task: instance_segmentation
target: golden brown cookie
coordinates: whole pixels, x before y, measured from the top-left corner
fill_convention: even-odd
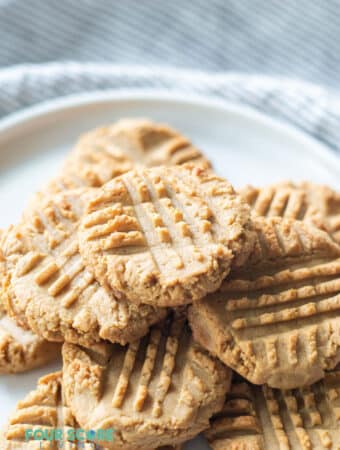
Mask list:
[[[326,373],[325,378],[312,386],[291,390],[284,390],[272,389],[266,386],[256,386],[241,380],[233,382],[222,411],[212,419],[210,429],[204,433],[212,450],[338,450],[340,446],[340,366],[337,370]]]
[[[8,316],[3,307],[0,304],[0,374],[24,372],[43,365],[49,362],[57,359],[60,354],[60,346],[55,343],[47,342],[31,332],[18,326],[16,322]]]
[[[324,376],[324,370],[333,369],[340,360],[340,247],[331,239],[327,233],[303,222],[277,218],[259,218],[253,221],[258,237],[254,250],[246,264],[242,267],[233,271],[223,284],[219,291],[192,305],[189,310],[189,318],[195,339],[204,347],[220,358],[226,364],[255,384],[267,383],[272,387],[287,389],[313,383]]]
[[[57,359],[60,354],[60,346],[54,343],[50,343],[38,337],[29,330],[19,327],[15,321],[9,317],[2,303],[0,301],[0,374],[14,373],[23,372],[43,365],[53,360]],[[2,283],[5,276],[5,263],[3,254],[1,249],[2,245],[3,233],[0,229],[0,296],[1,298]]]
[[[161,167],[131,171],[113,180],[94,193],[83,218],[79,233],[80,251],[88,268],[93,272],[102,285],[113,290],[116,295],[136,303],[144,303],[159,306],[178,306],[192,302],[217,289],[233,264],[241,264],[247,257],[253,245],[254,237],[250,227],[249,207],[239,197],[228,182],[218,177],[211,171],[187,165],[179,167]]]
[[[9,418],[9,422],[4,434],[4,439],[1,443],[1,450],[61,450],[77,450],[81,448],[85,450],[96,450],[94,442],[86,442],[83,447],[80,441],[70,441],[66,439],[69,437],[68,430],[75,430],[80,427],[76,422],[70,410],[65,404],[62,387],[62,376],[61,372],[56,372],[43,377],[38,382],[36,390],[30,392],[23,400],[18,403],[16,410]],[[40,430],[48,434],[53,439],[56,429],[61,429],[64,439],[62,443],[58,440],[34,440],[34,432]]]
[[[24,215],[23,222],[9,231],[4,242],[4,250],[8,272],[4,293],[7,309],[21,324],[27,326],[40,336],[52,341],[67,341],[89,346],[104,339],[124,344],[139,338],[147,333],[150,325],[165,317],[166,310],[146,305],[138,306],[123,300],[118,301],[113,294],[105,291],[86,268],[78,251],[77,229],[88,190],[75,190],[49,197],[44,194],[35,198]]]
[[[170,316],[163,324],[153,327],[148,336],[125,347],[110,344],[110,356],[107,360],[102,356],[72,344],[64,344],[63,350],[64,362],[63,383],[66,399],[79,424],[86,429],[105,429],[113,427],[116,431],[114,442],[108,445],[108,449],[147,450],[160,446],[177,445],[191,438],[208,427],[210,417],[222,408],[226,392],[230,384],[231,371],[193,342],[191,334],[186,324],[186,319],[181,316]]]
[[[203,167],[210,167],[210,163],[199,150],[192,145],[187,139],[176,131],[164,125],[141,119],[123,119],[112,125],[96,129],[82,136],[74,149],[66,160],[60,175],[49,185],[52,190],[63,190],[86,186],[99,187],[110,180],[130,170],[136,166],[144,166],[148,167],[162,165],[170,166],[191,162]]]
[[[270,217],[276,216],[300,220],[307,221],[329,232],[336,241],[340,243],[340,194],[327,186],[306,182],[301,183],[283,182],[261,188],[257,188],[248,186],[240,190],[240,193],[251,207],[254,215]]]
[[[8,426],[4,433],[3,441],[0,440],[1,450],[77,450],[81,449],[86,450],[107,450],[106,443],[106,439],[111,439],[111,436],[107,435],[103,436],[103,440],[98,440],[94,439],[81,441],[73,440],[80,427],[70,410],[66,405],[63,393],[62,378],[62,372],[56,372],[43,377],[39,381],[36,389],[28,394],[24,400],[19,402],[15,412],[10,416]],[[41,430],[52,438],[57,429],[61,429],[64,440],[62,441],[52,439],[51,441],[46,439],[41,441],[34,440],[34,431]],[[176,447],[161,447],[159,450],[180,450],[180,446]],[[92,430],[85,430],[81,435],[85,437],[87,432]],[[28,434],[28,429],[33,432]],[[114,431],[112,439],[114,439]]]

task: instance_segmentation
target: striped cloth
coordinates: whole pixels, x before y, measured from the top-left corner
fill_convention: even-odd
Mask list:
[[[224,74],[214,75],[201,72],[182,71],[165,69],[118,66],[98,64],[49,64],[41,66],[22,66],[0,71],[0,117],[46,100],[66,95],[107,89],[122,90],[161,90],[174,92],[183,96],[193,94],[249,105],[268,115],[289,122],[311,134],[334,149],[340,151],[340,98],[336,98],[323,88],[314,85],[287,79],[278,79],[261,76],[250,76],[238,74]]]
[[[117,64],[158,65],[214,71],[235,71],[247,73],[262,73],[273,76],[293,77],[340,89],[340,4],[339,0],[197,0],[79,0],[0,0],[0,67],[22,63],[35,63],[72,60],[84,62],[108,62]]]
[[[188,3],[181,0],[126,0],[122,1],[104,0],[0,0],[0,110],[0,117],[41,101],[70,94],[101,89],[157,89],[209,96],[250,105],[265,113],[292,123],[334,148],[340,150],[340,98],[336,92],[340,87],[340,41],[337,36],[340,25],[340,2],[336,0],[299,0],[227,0],[194,0]],[[195,73],[183,69],[188,68],[201,71]]]

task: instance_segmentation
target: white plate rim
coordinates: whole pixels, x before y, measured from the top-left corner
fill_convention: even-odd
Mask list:
[[[222,100],[201,95],[183,93],[179,91],[171,92],[163,90],[145,89],[125,89],[123,90],[97,90],[90,93],[83,93],[60,97],[42,102],[14,113],[0,120],[0,141],[6,140],[19,128],[64,110],[70,110],[95,104],[107,104],[124,101],[152,102],[157,101],[161,102],[182,104],[187,106],[213,108],[221,112],[234,115],[251,121],[260,126],[269,128],[278,133],[289,137],[301,143],[305,150],[315,157],[327,164],[331,165],[333,170],[335,166],[340,175],[340,159],[334,151],[308,134],[287,123],[262,113],[251,107],[241,104]]]

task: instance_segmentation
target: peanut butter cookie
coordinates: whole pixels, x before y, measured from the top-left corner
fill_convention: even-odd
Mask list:
[[[340,368],[325,374],[325,378],[317,383],[300,389],[288,390],[272,389],[266,386],[254,386],[245,381],[239,380],[232,383],[231,389],[227,396],[223,410],[211,420],[211,428],[204,433],[212,450],[281,450],[285,449],[304,450],[319,450],[332,449],[336,450],[340,448],[340,423],[339,410]]]
[[[24,372],[43,365],[53,360],[57,359],[60,354],[60,345],[41,339],[30,331],[19,327],[15,321],[9,317],[2,306],[0,304],[0,374]]]
[[[141,119],[123,119],[112,125],[96,129],[82,136],[74,149],[66,160],[60,175],[49,185],[55,190],[71,189],[84,186],[100,187],[105,183],[137,166],[144,166],[148,167],[162,165],[170,166],[183,164],[187,162],[191,162],[202,167],[209,167],[210,163],[199,150],[192,145],[187,139],[176,131],[164,125]]]
[[[209,418],[222,408],[226,392],[229,388],[231,371],[194,343],[183,316],[170,317],[161,325],[153,327],[148,336],[125,347],[110,344],[110,357],[105,360],[102,356],[72,344],[64,344],[63,350],[64,362],[63,382],[66,400],[78,422],[85,429],[105,429],[113,427],[115,431],[115,441],[108,444],[108,449],[145,450],[161,446],[177,445],[193,437],[209,426]]]
[[[65,405],[62,387],[62,376],[61,372],[56,372],[43,377],[38,382],[37,389],[29,393],[26,398],[18,403],[16,410],[11,416],[5,433],[1,447],[2,450],[58,450],[61,448],[67,450],[77,450],[81,448],[84,450],[97,450],[94,442],[81,443],[75,440],[68,440],[68,430],[72,429],[76,430],[78,426],[69,408]],[[52,440],[34,440],[34,431],[40,431],[49,434]],[[56,429],[61,430],[63,436],[62,447],[60,441],[53,439]]]
[[[30,331],[20,327],[13,319],[9,317],[2,303],[0,301],[0,374],[14,373],[23,372],[43,365],[59,357],[61,349],[59,345],[45,341],[34,334]],[[1,251],[4,233],[0,229],[0,296],[1,294],[3,281],[5,277],[5,262],[2,250]]]
[[[150,325],[165,317],[166,310],[146,305],[138,306],[123,300],[118,301],[113,294],[105,291],[86,268],[78,251],[77,231],[88,190],[81,189],[48,197],[44,194],[36,197],[24,215],[22,223],[8,232],[3,246],[7,271],[4,293],[8,311],[15,316],[19,323],[27,326],[34,332],[45,339],[53,341],[67,341],[89,346],[106,339],[123,344],[137,339],[147,333]]]
[[[85,433],[90,432],[89,436],[94,436],[93,430],[85,430],[80,433],[81,441],[76,439],[76,433],[80,428],[69,408],[67,407],[63,393],[62,378],[62,372],[56,372],[43,377],[38,382],[37,389],[29,393],[26,398],[18,403],[16,410],[9,418],[9,424],[4,434],[3,441],[0,438],[1,450],[60,450],[61,448],[67,450],[107,450],[106,444],[107,440],[115,440],[114,431],[112,429],[112,436],[106,435],[93,437],[90,442]],[[41,435],[41,430],[52,440],[34,440],[34,432],[38,432],[37,436]],[[180,446],[173,447],[159,448],[158,450],[181,450]],[[63,440],[56,439],[56,430],[61,431]]]
[[[102,285],[113,290],[118,297],[137,303],[144,303],[159,306],[179,306],[199,299],[218,288],[232,265],[242,264],[252,249],[254,238],[250,223],[249,208],[235,192],[229,183],[212,172],[189,165],[174,167],[161,167],[131,171],[113,180],[94,193],[83,218],[79,233],[80,251],[88,267]]]
[[[340,243],[340,194],[327,186],[314,184],[309,182],[298,183],[284,182],[260,188],[248,186],[239,191],[242,196],[252,208],[252,213],[256,216],[262,216],[271,217],[276,216],[306,221],[308,221],[316,226],[329,232],[338,243]]]
[[[273,387],[288,389],[311,384],[324,376],[324,370],[332,370],[340,360],[340,247],[331,239],[327,233],[301,221],[276,218],[258,218],[254,222],[258,237],[254,250],[246,264],[242,267],[234,270],[222,285],[219,291],[192,305],[189,310],[189,318],[194,337],[201,345],[223,360],[230,367],[255,384],[267,384]]]

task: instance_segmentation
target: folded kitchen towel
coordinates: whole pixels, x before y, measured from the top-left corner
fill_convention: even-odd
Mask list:
[[[153,65],[211,71],[236,71],[248,74],[261,73],[271,76],[293,77],[335,89],[340,89],[340,42],[339,38],[340,18],[340,4],[339,0],[182,0],[29,0],[0,0],[0,67],[7,67],[23,63],[44,63],[54,61],[68,61],[125,64]]]
[[[0,117],[47,100],[78,93],[105,90],[127,91],[132,90],[174,92],[182,96],[195,94],[250,106],[270,116],[290,123],[301,129],[340,152],[340,99],[321,87],[289,79],[282,79],[260,76],[252,76],[233,73],[209,74],[202,72],[164,69],[155,67],[149,68],[134,66],[120,66],[105,64],[54,63],[42,65],[30,65],[18,66],[0,71]]]

